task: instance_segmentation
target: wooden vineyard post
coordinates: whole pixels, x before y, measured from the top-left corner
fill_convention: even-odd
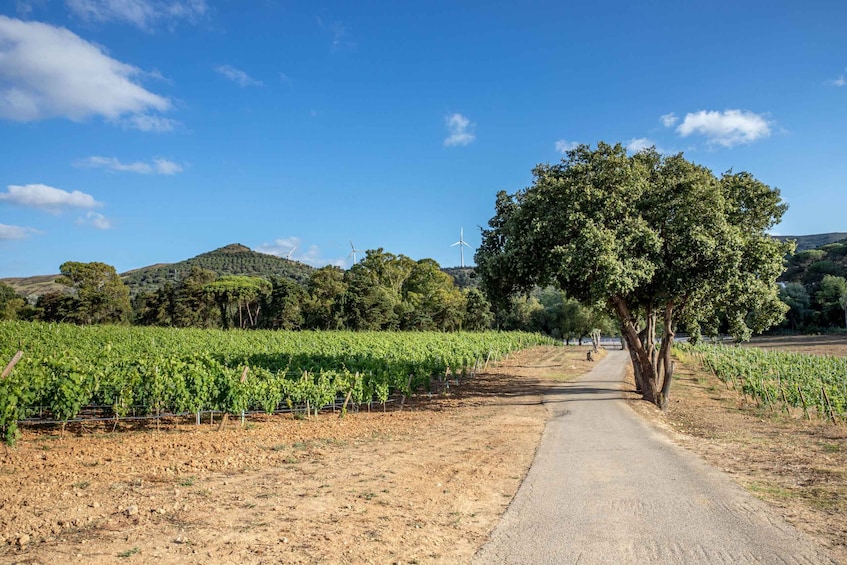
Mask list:
[[[240,379],[240,383],[242,383],[243,384],[246,380],[249,368],[248,366],[245,366]],[[242,410],[241,415],[241,423],[242,429],[245,425],[245,412],[246,411]],[[248,314],[249,312],[249,305],[248,307]]]
[[[821,385],[821,391],[827,407],[830,418],[832,420],[833,424],[837,424],[837,421],[835,417],[833,409],[825,389],[823,385]]]
[[[347,406],[353,393],[353,392],[352,388],[347,394],[343,403],[339,416],[339,418],[343,418],[346,414],[346,412]]]
[[[401,402],[400,404],[399,411],[402,411],[403,408],[407,397],[406,393],[404,392],[402,396]],[[409,390],[412,382],[413,376],[414,375],[410,374],[408,380],[406,390]],[[346,406],[346,402],[345,400],[345,404]]]
[[[787,414],[790,416],[789,403],[788,403],[784,388],[780,385],[779,386],[779,387],[784,405]]]
[[[801,401],[803,407],[804,415],[807,420],[811,420],[808,410],[806,401],[801,388],[799,384],[798,383],[797,388]]]
[[[19,362],[23,355],[23,351],[18,350],[9,362],[3,371],[0,375],[0,379],[4,379],[8,377],[11,373],[16,364]]]

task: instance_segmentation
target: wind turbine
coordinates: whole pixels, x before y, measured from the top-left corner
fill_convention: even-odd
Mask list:
[[[348,258],[352,257],[353,259],[353,264],[357,264],[357,258],[356,254],[357,252],[361,252],[361,250],[356,249],[352,241],[353,240],[350,240],[351,252],[349,256],[348,254]]]
[[[289,252],[287,254],[286,258],[289,260],[291,260],[292,255],[294,251],[295,251],[297,247],[295,246],[293,246]]]
[[[463,248],[464,246],[471,247],[468,243],[464,241],[463,236],[463,228],[460,229],[460,237],[459,241],[458,241],[453,244],[449,247],[460,246],[461,262],[461,267],[463,268],[465,267],[464,260],[464,255]]]

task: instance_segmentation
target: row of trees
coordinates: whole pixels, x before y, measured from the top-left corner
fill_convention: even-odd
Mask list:
[[[588,336],[594,328],[610,328],[608,316],[595,309],[587,308],[555,289],[537,289],[528,296],[513,297],[494,311],[483,293],[477,288],[459,289],[450,275],[442,271],[436,262],[430,259],[417,261],[377,249],[368,252],[365,258],[347,271],[331,266],[313,270],[304,284],[282,277],[265,278],[240,275],[223,275],[195,266],[179,281],[169,281],[155,291],[140,293],[131,300],[128,288],[111,266],[101,263],[66,262],[60,268],[62,274],[57,281],[69,288],[66,292],[47,294],[40,297],[35,307],[29,306],[10,287],[0,288],[0,311],[5,319],[24,318],[83,324],[106,323],[127,323],[181,327],[219,328],[399,330],[483,330],[494,327],[506,330],[538,331],[568,341]]]

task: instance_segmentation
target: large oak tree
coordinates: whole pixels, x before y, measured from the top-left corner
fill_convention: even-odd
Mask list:
[[[778,223],[786,207],[775,190],[745,173],[726,173],[719,178],[706,168],[686,160],[682,155],[662,156],[652,148],[630,156],[622,145],[600,143],[595,150],[584,144],[571,151],[559,164],[539,164],[533,171],[533,185],[512,195],[502,191],[497,195],[496,213],[483,233],[482,244],[475,257],[482,285],[494,303],[538,285],[552,284],[586,304],[604,304],[616,317],[632,357],[637,384],[645,399],[663,406],[667,402],[672,374],[670,348],[677,325],[683,321],[690,332],[715,331],[721,320],[739,340],[779,322],[785,312],[775,282],[783,268],[783,258],[790,247],[769,237],[768,230]],[[659,344],[655,338],[659,326],[664,337]]]

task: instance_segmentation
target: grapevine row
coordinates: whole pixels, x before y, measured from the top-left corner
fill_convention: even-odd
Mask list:
[[[282,406],[307,405],[317,410],[341,396],[356,404],[376,400],[384,403],[391,393],[409,394],[420,387],[428,387],[433,377],[464,374],[480,363],[532,345],[549,342],[545,337],[523,333],[440,333],[231,331],[107,326],[79,326],[18,322],[0,322],[0,359],[10,359],[18,349],[25,353],[10,375],[0,382],[0,431],[7,445],[17,438],[17,422],[46,408],[54,421],[69,421],[91,406],[104,407],[117,419],[139,409],[148,414],[214,411],[236,414],[246,411],[274,412]]]
[[[731,346],[702,344],[696,345],[681,343],[674,345],[682,351],[695,354],[700,360],[704,367],[713,372],[719,379],[760,403],[775,409],[779,406],[801,409],[806,416],[813,412],[834,422],[847,417],[847,358],[841,357],[823,356]]]

